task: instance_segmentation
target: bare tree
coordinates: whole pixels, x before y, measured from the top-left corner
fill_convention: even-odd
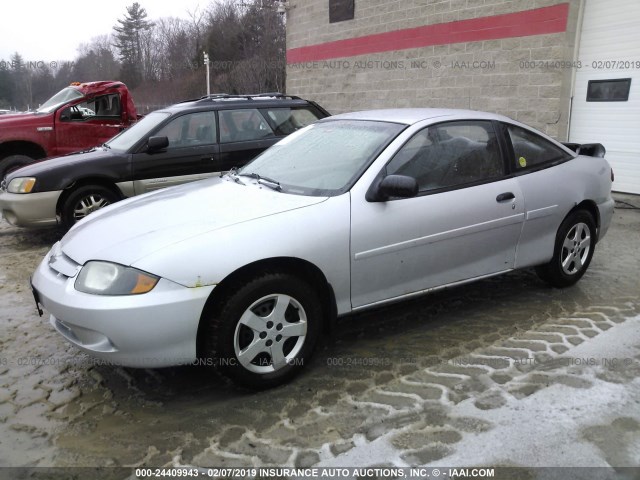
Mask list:
[[[211,61],[211,86],[213,91],[233,93],[256,93],[285,90],[285,25],[282,17],[277,14],[273,0],[211,0],[206,8],[187,11],[188,19],[166,18],[150,21],[144,8],[138,3],[133,3],[115,27],[113,35],[101,35],[78,47],[78,55],[73,63],[63,64],[53,71],[41,71],[33,72],[11,67],[0,68],[0,103],[27,108],[73,81],[122,80],[132,89],[137,104],[152,108],[203,95],[206,91],[203,51],[207,52]],[[22,62],[19,54],[15,60]]]
[[[267,0],[249,0],[241,5],[228,0],[211,10],[208,40],[208,52],[213,64],[214,81],[225,91],[232,93],[240,93],[284,91],[285,85],[285,28],[282,17],[276,12],[273,1]]]
[[[108,35],[102,35],[91,39],[90,43],[82,44],[78,49],[79,55],[76,59],[73,65],[73,74],[76,80],[83,82],[97,80],[104,80],[117,78],[121,67],[115,56],[115,51],[112,45],[112,38]]]

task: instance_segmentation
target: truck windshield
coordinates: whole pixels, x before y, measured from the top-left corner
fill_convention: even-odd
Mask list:
[[[70,101],[75,99],[82,98],[83,94],[76,89],[71,87],[66,87],[48,100],[36,110],[40,113],[50,113],[60,106]]]
[[[171,114],[164,112],[152,112],[144,117],[139,121],[129,128],[108,141],[105,145],[114,150],[121,152],[126,152],[141,139],[146,136],[157,126],[167,118]]]

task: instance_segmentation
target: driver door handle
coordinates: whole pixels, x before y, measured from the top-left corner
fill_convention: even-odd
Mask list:
[[[509,200],[515,199],[515,195],[511,192],[507,192],[500,194],[496,197],[496,201],[500,203],[505,202]]]

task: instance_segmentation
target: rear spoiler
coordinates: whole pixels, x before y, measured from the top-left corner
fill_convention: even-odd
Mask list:
[[[604,158],[606,151],[605,147],[601,143],[578,144],[579,143],[562,142],[563,145],[568,148],[580,155],[585,155],[587,156]]]

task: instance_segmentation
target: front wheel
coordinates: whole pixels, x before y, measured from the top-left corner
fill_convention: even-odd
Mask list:
[[[596,226],[592,215],[583,210],[579,210],[569,215],[562,223],[557,233],[553,257],[549,263],[535,268],[536,272],[541,279],[553,286],[560,288],[573,285],[583,276],[587,269],[593,256],[596,240]]]
[[[26,155],[10,155],[1,160],[0,161],[0,180],[6,176],[7,174],[32,163],[35,162],[35,159]]]
[[[62,223],[65,228],[69,228],[82,219],[91,213],[119,200],[119,196],[113,191],[103,186],[97,185],[85,185],[71,192],[62,205],[61,210]]]
[[[203,356],[210,358],[223,374],[239,385],[255,389],[269,388],[286,382],[299,372],[311,357],[320,329],[322,310],[317,294],[310,285],[295,276],[283,273],[266,273],[241,285],[218,305],[212,306],[202,319],[207,323],[203,331]]]

